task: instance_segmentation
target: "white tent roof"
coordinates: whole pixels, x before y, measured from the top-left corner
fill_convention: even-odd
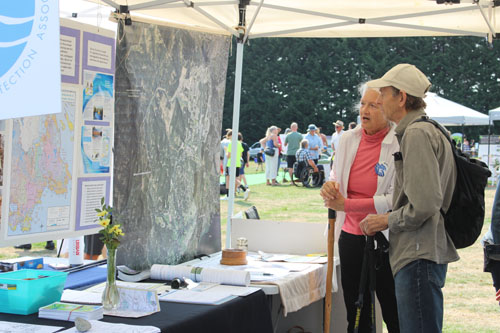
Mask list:
[[[492,120],[500,120],[500,107],[493,109],[489,111],[489,118]]]
[[[424,99],[427,105],[425,110],[428,116],[445,126],[477,125],[489,125],[489,119],[488,115],[479,112],[472,109],[439,96],[437,94],[429,92]]]
[[[495,19],[499,12],[499,8],[493,8],[493,0],[480,0],[474,5],[472,0],[462,0],[460,4],[439,4],[435,1],[427,0],[359,0],[355,1],[345,0],[259,0],[250,1],[246,9],[246,30],[248,38],[269,37],[368,37],[461,35],[486,36],[488,32],[495,33],[499,27]],[[219,34],[229,34],[238,35],[236,28],[238,24],[238,5],[241,1],[231,0],[98,0],[87,0],[97,3],[105,3],[117,9],[122,5],[127,5],[133,20],[152,19],[183,28],[199,30]]]

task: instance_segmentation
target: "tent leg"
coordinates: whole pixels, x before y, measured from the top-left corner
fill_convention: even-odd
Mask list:
[[[489,169],[490,166],[490,143],[491,127],[491,116],[490,116],[488,128],[488,164],[487,164]]]
[[[233,213],[235,190],[235,183],[236,179],[235,175],[236,163],[236,158],[232,158],[233,156],[237,156],[237,148],[239,125],[240,104],[241,90],[242,74],[243,54],[244,46],[243,41],[239,39],[237,42],[236,61],[235,80],[234,92],[233,109],[232,135],[231,146],[231,157],[229,185],[228,211],[226,229],[226,241],[225,248],[231,248],[231,220]]]

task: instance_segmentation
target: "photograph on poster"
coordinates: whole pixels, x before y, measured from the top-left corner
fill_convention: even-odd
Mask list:
[[[95,120],[103,120],[103,108],[101,107],[95,107],[94,105],[93,118]]]
[[[111,144],[111,137],[112,131],[110,127],[92,126],[82,126],[82,138],[81,149],[84,173],[108,173],[110,166]]]
[[[84,71],[83,111],[83,116],[84,120],[89,120],[110,121],[114,106],[113,87],[113,76],[111,75],[88,71]]]

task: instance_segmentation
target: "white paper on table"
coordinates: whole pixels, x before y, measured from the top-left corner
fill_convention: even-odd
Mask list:
[[[63,328],[63,327],[50,326],[46,326],[30,324],[11,322],[0,321],[0,333],[51,333],[56,332]]]
[[[61,299],[61,302],[83,304],[98,305],[102,304],[102,293],[91,292],[83,290],[78,290],[64,289]]]
[[[120,324],[110,323],[92,320],[90,321],[92,328],[86,333],[94,333],[101,332],[112,333],[121,333],[125,332],[130,333],[157,333],[162,331],[158,328],[153,326],[144,326],[134,325]],[[74,332],[78,333],[75,327],[68,329],[60,332]]]
[[[213,290],[218,292],[225,293],[236,296],[246,296],[251,294],[261,289],[262,288],[254,287],[243,287],[237,286],[223,285],[219,285],[213,288]]]
[[[160,311],[159,299],[156,290],[149,290],[119,287],[118,288],[120,295],[120,302],[116,310],[104,310],[104,315],[117,316],[122,317],[137,318],[149,315]]]
[[[164,295],[160,296],[160,301],[183,303],[199,304],[218,305],[228,301],[237,297],[231,294],[232,293],[217,291],[216,288],[218,287],[214,287],[202,292],[189,290],[174,290]]]

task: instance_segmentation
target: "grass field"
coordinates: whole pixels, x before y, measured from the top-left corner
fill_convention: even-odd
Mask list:
[[[494,291],[490,274],[482,272],[483,262],[483,254],[481,245],[478,240],[473,246],[459,251],[461,260],[449,265],[446,285],[444,289],[445,305],[444,332],[500,332],[500,308],[494,298]],[[235,199],[234,214],[245,210],[255,204],[261,218],[278,221],[287,221],[310,222],[327,221],[327,212],[319,195],[319,189],[310,189],[286,185],[274,187],[262,184],[251,186],[251,194],[248,200],[244,201],[242,195]],[[0,248],[0,259],[16,257],[25,255],[36,256],[56,256],[55,251],[48,251],[44,249],[45,243],[36,243],[31,251],[16,250],[12,247]],[[496,189],[488,188],[486,192],[486,217],[483,229],[483,236],[490,224],[492,202]],[[221,212],[222,244],[224,247],[227,215],[227,201],[221,201]],[[248,174],[254,173],[255,165],[250,166]]]

